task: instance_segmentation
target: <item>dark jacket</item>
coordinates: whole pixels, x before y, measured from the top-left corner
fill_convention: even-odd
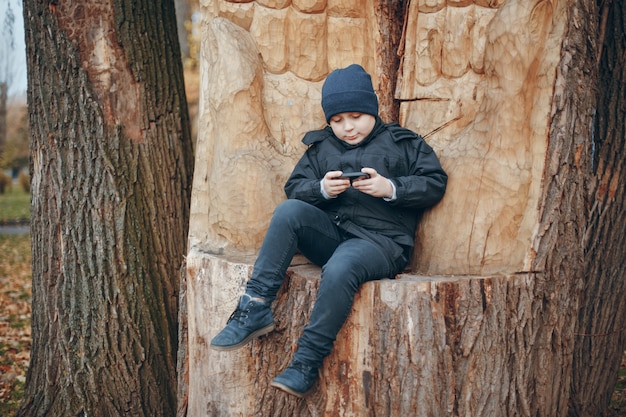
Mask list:
[[[284,188],[288,198],[302,200],[323,209],[341,229],[355,236],[373,240],[397,255],[401,252],[408,258],[414,244],[414,237],[419,215],[423,209],[434,205],[441,199],[446,189],[447,177],[434,151],[419,135],[394,123],[386,125],[378,118],[371,134],[359,144],[353,146],[337,138],[329,127],[307,133],[301,141],[309,147],[294,169]],[[390,201],[370,196],[351,187],[336,198],[325,199],[320,190],[320,181],[328,171],[359,171],[364,167],[370,167],[393,182],[396,188],[396,200]]]

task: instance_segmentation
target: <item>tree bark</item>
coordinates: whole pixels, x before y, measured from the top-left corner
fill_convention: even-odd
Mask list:
[[[192,150],[173,2],[125,1],[46,2],[27,0],[25,4],[31,149],[31,230],[33,254],[33,343],[24,399],[17,416],[173,416],[176,409],[176,377],[178,272],[185,253],[192,171]]]
[[[569,409],[569,416],[606,416],[626,344],[626,266],[625,262],[626,232],[626,168],[624,164],[626,151],[626,126],[623,119],[626,114],[626,7],[623,1],[600,2],[600,8],[589,14],[598,18],[586,20],[586,24],[595,29],[597,34],[597,47],[595,55],[585,54],[591,65],[587,70],[596,73],[597,79],[591,84],[579,84],[573,91],[594,91],[596,95],[588,111],[593,117],[591,136],[580,137],[572,157],[578,172],[582,172],[582,177],[570,182],[579,188],[577,195],[584,196],[584,205],[580,207],[586,218],[577,236],[582,252],[582,297],[576,325],[573,357],[572,394]],[[586,39],[580,39],[579,45],[586,45]],[[586,144],[584,152],[580,152],[582,142]]]

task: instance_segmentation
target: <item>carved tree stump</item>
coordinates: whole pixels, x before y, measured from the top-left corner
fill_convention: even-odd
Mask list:
[[[333,351],[321,368],[319,380],[304,400],[298,400],[268,385],[274,376],[288,365],[300,334],[311,312],[319,281],[319,267],[297,262],[289,270],[287,278],[273,306],[277,329],[238,351],[220,352],[207,348],[210,340],[232,311],[251,271],[250,258],[237,259],[192,252],[188,258],[189,368],[189,416],[248,416],[252,415],[337,416],[374,416],[529,415],[551,415],[552,407],[566,407],[566,398],[558,395],[569,388],[562,375],[570,360],[562,335],[570,333],[574,318],[561,315],[561,309],[570,309],[576,298],[556,304],[536,297],[536,287],[545,285],[541,276],[532,273],[483,277],[428,277],[402,274],[398,279],[366,283],[358,293],[350,316],[339,334]],[[549,323],[552,333],[541,332]]]
[[[593,381],[576,381],[573,362],[605,370],[604,357],[618,368],[624,344],[619,329],[626,326],[624,315],[610,314],[624,309],[623,261],[602,258],[602,249],[623,247],[624,172],[621,160],[608,150],[624,148],[623,125],[613,125],[598,156],[589,140],[597,106],[591,74],[597,73],[595,3],[582,0],[368,0],[217,0],[204,5],[205,18],[201,66],[202,91],[187,263],[188,342],[182,345],[181,365],[180,416],[319,415],[336,416],[514,416],[597,415],[602,406],[595,397],[606,398],[608,370],[593,373]],[[282,184],[305,148],[299,143],[304,132],[324,125],[319,99],[322,80],[331,69],[356,62],[372,73],[384,120],[399,115],[400,123],[420,133],[434,147],[451,178],[444,200],[422,217],[411,272],[397,279],[368,283],[359,291],[352,311],[321,371],[321,379],[303,401],[270,388],[269,381],[289,363],[297,340],[311,310],[319,279],[318,269],[300,261],[294,264],[274,306],[278,329],[237,352],[213,352],[208,347],[210,340],[224,325],[243,289],[274,207],[283,199]],[[617,99],[598,108],[618,114],[625,104]],[[595,307],[606,300],[604,319],[594,320]],[[596,225],[616,225],[605,237]],[[621,46],[612,44],[612,57],[623,57]],[[603,345],[586,337],[604,332]],[[603,71],[624,66],[614,62]]]

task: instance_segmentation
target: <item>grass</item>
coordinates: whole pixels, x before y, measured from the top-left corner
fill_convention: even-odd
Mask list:
[[[27,223],[30,219],[30,195],[19,186],[15,184],[10,184],[7,188],[4,193],[0,194],[0,224],[6,224]]]

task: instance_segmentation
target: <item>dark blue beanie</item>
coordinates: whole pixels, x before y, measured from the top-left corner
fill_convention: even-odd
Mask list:
[[[358,112],[378,116],[378,98],[374,91],[370,75],[359,65],[353,64],[345,68],[335,70],[328,75],[322,87],[322,94],[321,105],[325,114],[327,123],[329,123],[331,117],[339,113],[348,112]]]

